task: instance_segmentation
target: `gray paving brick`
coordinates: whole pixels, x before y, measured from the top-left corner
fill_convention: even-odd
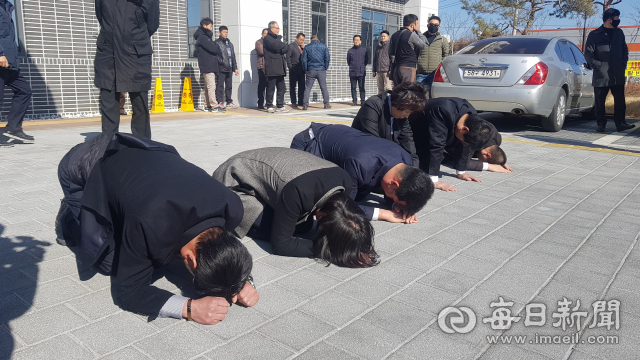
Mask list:
[[[357,320],[324,341],[330,344],[348,351],[368,359],[377,359],[387,354],[402,342],[402,338],[394,334],[384,330],[366,321],[361,320]]]
[[[289,258],[281,256],[273,255],[269,255],[271,256],[264,257],[259,260],[258,261],[282,270],[286,272],[290,272],[301,268],[315,262],[316,261],[312,259],[302,258]]]
[[[544,269],[533,266],[521,266],[514,263],[509,263],[503,267],[500,271],[481,284],[479,288],[499,294],[503,296],[522,301],[528,301],[533,294],[544,282],[551,274],[552,270]]]
[[[77,267],[74,255],[70,255],[64,258],[59,258],[22,269],[26,274],[43,282],[58,279],[73,274],[77,274]]]
[[[58,304],[83,295],[89,292],[86,288],[75,282],[69,278],[64,278],[41,284],[36,289],[30,288],[18,291],[15,293],[24,301],[33,305],[34,309],[39,309]]]
[[[300,294],[311,297],[316,295],[340,283],[339,280],[323,275],[308,269],[303,269],[292,274],[276,282],[280,286],[294,291]]]
[[[51,214],[37,208],[32,208],[32,209],[20,211],[15,211],[10,213],[6,213],[1,215],[2,219],[10,223],[16,223],[34,219],[50,218]]]
[[[163,330],[156,334],[135,343],[135,347],[141,350],[155,359],[167,359],[190,358],[206,351],[212,347],[222,344],[222,340],[209,333],[201,331],[197,328],[192,326],[186,322],[178,322],[175,325]]]
[[[460,296],[455,294],[426,285],[419,283],[415,283],[397,295],[393,297],[393,299],[412,306],[424,311],[434,314],[438,314],[444,307],[448,306]]]
[[[362,272],[362,269],[357,269],[340,267],[333,265],[328,266],[321,262],[316,262],[307,268],[311,270],[322,274],[328,276],[341,280],[345,280],[354,276]]]
[[[256,331],[267,337],[275,340],[295,350],[300,350],[314,341],[333,331],[335,327],[314,317],[298,311],[292,311],[257,329]]]
[[[546,269],[555,270],[565,261],[566,257],[558,256],[551,254],[539,251],[531,250],[529,247],[521,252],[515,257],[510,261],[518,262],[527,265],[531,265],[541,267]]]
[[[545,356],[536,352],[522,348],[521,347],[507,344],[508,345],[494,345],[489,348],[483,355],[480,359],[487,360],[509,360],[513,359],[530,360],[549,360],[554,359]]]
[[[355,299],[372,305],[378,303],[399,290],[401,288],[394,285],[386,283],[369,276],[361,275],[336,287],[334,290],[340,293],[351,297]]]
[[[574,349],[574,350],[569,358],[571,360],[601,360],[605,358],[603,358],[594,356],[581,351],[581,350]]]
[[[121,311],[119,307],[114,304],[111,295],[110,289],[103,289],[70,301],[67,303],[73,308],[81,313],[86,317],[93,321],[98,319],[115,313]]]
[[[367,276],[372,277],[378,280],[398,286],[403,286],[424,274],[424,272],[402,265],[400,261],[393,258],[367,270],[364,274]]]
[[[303,360],[313,360],[336,359],[354,360],[360,358],[335,347],[324,342],[322,342],[315,345],[300,355],[296,357],[296,359]]]
[[[337,326],[341,326],[362,313],[368,308],[368,305],[352,299],[333,291],[329,291],[301,306],[299,310],[303,312],[314,316],[330,324]]]
[[[307,298],[302,295],[274,284],[270,284],[263,287],[259,288],[260,300],[255,307],[255,309],[269,316],[276,316],[304,302]]]
[[[445,263],[442,267],[442,269],[446,269],[464,275],[470,279],[478,280],[482,279],[492,272],[498,265],[494,263],[478,259],[463,255],[458,255]]]
[[[0,297],[0,309],[3,309],[0,313],[0,324],[4,323],[21,315],[25,313],[29,310],[29,306],[26,305],[25,302],[20,299],[13,294],[6,294],[1,296]]]
[[[249,360],[268,359],[285,359],[294,353],[291,350],[254,332],[252,332],[237,339],[229,343],[215,349],[205,354],[208,359],[245,359]]]
[[[31,347],[26,348],[14,354],[13,358],[14,360],[61,359],[77,360],[92,359],[94,358],[93,354],[81,345],[74,341],[66,335],[61,335]]]
[[[194,322],[190,324],[195,327],[200,331],[210,333],[221,339],[228,340],[241,334],[246,332],[262,323],[266,322],[269,318],[260,312],[253,308],[246,308],[239,306],[233,306],[229,308],[229,313],[225,316],[225,320],[213,326],[199,324]],[[261,300],[263,296],[261,292]]]
[[[393,300],[389,300],[372,310],[361,318],[367,321],[378,327],[395,334],[403,338],[407,338],[417,332],[425,326],[431,321],[435,319],[436,315],[417,309],[415,307]]]
[[[423,251],[414,251],[413,249],[404,252],[400,254],[395,257],[396,261],[402,264],[422,271],[426,271],[443,262],[445,258],[434,254],[430,254]]]
[[[72,335],[98,354],[105,354],[130,344],[140,339],[145,336],[150,335],[156,332],[152,327],[137,319],[131,314],[126,312],[122,312],[85,326],[72,332]],[[104,335],[109,333],[109,337]]]
[[[469,344],[465,342],[453,339],[443,332],[428,329],[403,346],[397,352],[401,355],[413,359],[423,359],[426,353],[430,358],[439,359],[465,359],[470,358],[478,351]]]
[[[438,288],[445,291],[461,295],[465,293],[476,285],[477,280],[447,269],[441,268],[437,268],[418,281],[418,282]]]
[[[132,347],[127,347],[113,353],[100,358],[103,360],[147,360],[150,359],[138,350]]]
[[[64,332],[87,323],[87,321],[63,305],[60,305],[27,314],[10,322],[13,332],[19,336],[26,344],[32,344],[60,334]],[[46,327],[41,325],[46,323]]]

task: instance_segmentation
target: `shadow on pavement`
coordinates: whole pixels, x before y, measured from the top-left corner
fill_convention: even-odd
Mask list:
[[[9,322],[20,317],[32,307],[35,294],[38,274],[38,264],[42,261],[45,251],[44,247],[52,245],[47,242],[37,240],[30,236],[17,236],[12,238],[2,235],[6,227],[0,223],[0,359],[10,359],[15,347],[15,341],[11,333]],[[28,267],[30,275],[36,279],[29,278],[19,269]]]

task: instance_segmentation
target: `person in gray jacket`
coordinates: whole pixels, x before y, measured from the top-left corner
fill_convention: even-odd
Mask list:
[[[373,76],[377,78],[378,93],[382,94],[388,91],[391,91],[393,87],[392,82],[389,76],[390,60],[388,52],[389,44],[389,32],[385,30],[381,32],[381,41],[375,49],[375,56],[373,60]]]
[[[364,212],[348,195],[352,190],[352,182],[348,173],[336,165],[306,152],[287,148],[263,148],[243,152],[233,156],[221,165],[213,174],[213,178],[239,195],[244,207],[243,219],[233,232],[241,239],[246,235],[263,240],[270,240],[274,254],[284,256],[317,257],[329,263],[345,267],[369,267],[378,264],[377,255],[373,247],[373,229]],[[312,229],[314,222],[314,214],[317,220],[317,241],[295,237],[295,233],[305,233]]]

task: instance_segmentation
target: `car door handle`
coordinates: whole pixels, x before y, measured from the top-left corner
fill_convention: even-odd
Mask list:
[[[570,73],[571,73],[574,71],[571,69],[566,70]]]

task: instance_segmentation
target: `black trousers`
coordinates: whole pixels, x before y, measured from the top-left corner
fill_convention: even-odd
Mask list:
[[[305,81],[306,83],[305,74],[303,71],[291,71],[289,75],[289,88],[291,103],[293,105],[303,106],[305,90]],[[297,97],[296,94],[296,85],[297,87]]]
[[[268,84],[268,82],[265,74],[264,69],[258,69],[259,78],[258,89],[258,107],[260,108],[264,107],[265,101],[265,94]]]
[[[361,102],[364,103],[365,101],[365,76],[360,76],[362,77],[350,77],[351,89],[352,98],[354,103],[358,102],[357,101],[357,97],[356,86],[358,85],[360,93]]]
[[[216,87],[216,98],[219,103],[225,102],[228,104],[233,102],[232,97],[232,80],[233,72],[217,72]],[[224,91],[224,97],[222,96]]]
[[[8,122],[5,128],[10,131],[17,131],[22,129],[22,124],[32,96],[32,92],[29,84],[21,74],[19,69],[15,70],[4,68],[0,68],[0,89],[4,89],[5,84],[13,90],[13,96],[11,106],[8,115]],[[0,108],[2,105],[2,98],[0,95]]]
[[[142,92],[129,92],[129,97],[131,102],[132,110],[131,130],[134,135],[151,139],[150,119],[148,101],[148,91]],[[102,132],[119,132],[120,114],[120,105],[121,93],[115,91],[115,85],[113,90],[100,89],[100,111],[102,115]]]
[[[594,87],[595,103],[595,113],[598,126],[605,126],[607,121],[605,114],[605,106],[606,98],[610,90],[614,99],[614,122],[616,126],[625,122],[626,109],[625,96],[625,88],[623,84],[618,86],[604,87]]]
[[[267,77],[268,81],[268,85],[266,93],[266,108],[273,108],[273,97],[277,87],[276,106],[281,109],[284,105],[284,95],[286,91],[285,80],[284,82],[285,75],[281,76],[277,76]]]

